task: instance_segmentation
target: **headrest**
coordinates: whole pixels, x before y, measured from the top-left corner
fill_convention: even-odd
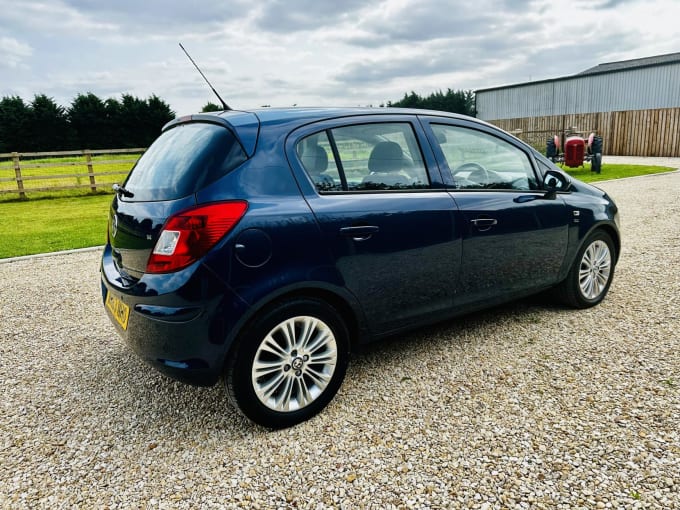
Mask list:
[[[324,172],[328,167],[328,157],[326,152],[320,145],[314,145],[306,149],[301,157],[301,161],[309,173],[312,174],[317,175]]]
[[[403,167],[404,161],[403,152],[400,145],[395,142],[387,141],[376,144],[373,148],[368,161],[368,168],[370,172],[383,173],[400,171]]]

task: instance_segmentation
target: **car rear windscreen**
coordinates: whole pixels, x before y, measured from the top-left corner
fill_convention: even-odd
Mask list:
[[[179,125],[165,132],[152,144],[135,165],[124,185],[125,189],[133,193],[132,201],[151,201],[174,200],[196,192],[224,175],[244,162],[247,157],[242,147],[233,134],[225,127],[208,123],[191,123]]]

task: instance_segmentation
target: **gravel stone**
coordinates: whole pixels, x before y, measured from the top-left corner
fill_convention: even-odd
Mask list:
[[[531,298],[375,344],[353,356],[344,385],[330,406],[316,418],[293,428],[274,432],[252,425],[228,406],[224,388],[195,388],[169,380],[140,362],[120,341],[104,313],[98,276],[99,252],[89,251],[0,263],[0,508],[214,508],[397,509],[420,508],[524,509],[680,509],[680,172],[599,184],[619,203],[624,247],[610,293],[601,305],[585,311],[566,309]]]

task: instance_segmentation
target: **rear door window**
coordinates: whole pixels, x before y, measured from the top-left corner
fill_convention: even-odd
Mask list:
[[[174,200],[196,192],[218,179],[245,161],[247,157],[239,142],[227,128],[215,124],[203,123],[191,123],[179,125],[163,133],[147,150],[134,167],[124,185],[127,190],[133,193],[132,201],[151,201]]]
[[[402,190],[430,188],[426,168],[417,139],[411,124],[403,122],[360,124],[335,128],[308,136],[298,143],[297,152],[303,166],[320,192],[339,191]]]

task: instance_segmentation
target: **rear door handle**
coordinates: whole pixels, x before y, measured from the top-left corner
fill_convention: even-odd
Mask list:
[[[471,220],[471,223],[480,231],[486,231],[490,229],[498,223],[496,219],[492,218],[479,218]]]
[[[364,241],[372,237],[372,235],[379,231],[379,227],[370,225],[364,225],[360,226],[343,227],[339,229],[340,235],[347,237],[351,237],[355,241]]]

